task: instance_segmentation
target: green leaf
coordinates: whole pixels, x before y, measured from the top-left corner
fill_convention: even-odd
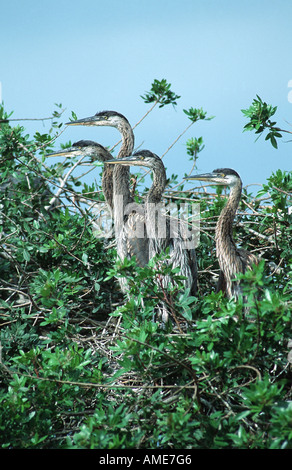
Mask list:
[[[277,142],[273,134],[270,138],[271,140],[271,144],[272,142],[273,147],[277,149],[278,147]]]
[[[25,261],[29,262],[31,258],[29,253],[28,251],[24,249],[23,252],[23,257]]]

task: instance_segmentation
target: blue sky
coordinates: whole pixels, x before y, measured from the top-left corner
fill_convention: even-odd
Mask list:
[[[290,139],[285,134],[277,151],[261,137],[255,144],[255,134],[242,131],[246,121],[240,109],[249,107],[257,93],[264,101],[278,107],[276,118],[278,125],[289,129],[292,122],[292,103],[287,99],[290,89],[287,84],[292,78],[292,2],[288,0],[242,0],[238,2],[227,0],[86,0],[82,2],[74,0],[25,0],[1,1],[0,3],[1,19],[1,48],[0,81],[2,85],[2,98],[7,111],[14,111],[13,118],[40,118],[50,116],[56,103],[62,103],[66,109],[63,122],[68,120],[73,109],[79,119],[106,109],[116,110],[126,115],[133,126],[149,108],[139,97],[149,90],[154,79],[166,78],[172,85],[172,90],[181,97],[176,108],[169,106],[162,109],[156,108],[135,131],[136,145],[162,155],[190,122],[182,111],[191,107],[201,107],[216,119],[195,124],[167,154],[164,160],[168,173],[182,175],[192,167],[185,147],[186,139],[203,136],[205,147],[198,161],[198,172],[209,171],[219,167],[232,167],[240,173],[244,184],[263,183],[276,169],[291,170],[291,158],[292,143],[286,143]],[[84,138],[94,140],[104,145],[117,143],[119,135],[115,129],[72,127],[66,129],[55,145]],[[25,126],[31,134],[45,130],[41,122],[26,122]]]

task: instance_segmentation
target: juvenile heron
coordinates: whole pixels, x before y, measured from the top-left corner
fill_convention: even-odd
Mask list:
[[[110,178],[104,179],[104,190],[109,193],[112,191],[113,214],[115,231],[115,235],[117,243],[117,253],[122,261],[127,257],[136,256],[137,264],[143,267],[149,260],[148,255],[149,251],[147,238],[137,238],[129,236],[131,231],[131,224],[130,214],[126,214],[125,208],[134,202],[130,192],[129,171],[129,166],[118,166],[114,168],[111,182]],[[97,113],[93,116],[69,122],[67,125],[98,126],[108,126],[116,128],[121,134],[122,138],[122,143],[117,158],[119,159],[131,155],[134,147],[134,134],[131,125],[125,116],[115,111],[103,111]]]
[[[233,224],[238,206],[240,201],[242,190],[242,182],[238,173],[232,169],[227,168],[217,169],[210,173],[189,176],[184,179],[197,180],[211,183],[215,185],[222,185],[230,187],[229,197],[225,206],[222,210],[217,223],[215,232],[216,248],[216,253],[220,268],[220,272],[217,290],[221,290],[226,293],[228,298],[234,297],[238,298],[240,290],[238,281],[233,280],[237,273],[244,273],[247,269],[251,269],[252,265],[257,263],[258,259],[255,255],[248,251],[237,247],[233,238],[232,229],[233,231]]]
[[[104,163],[104,168],[102,178],[102,188],[107,203],[113,214],[115,225],[115,236],[117,243],[117,251],[119,256],[122,260],[135,256],[138,265],[142,267],[148,263],[149,259],[148,238],[137,238],[135,235],[135,226],[138,222],[137,216],[139,212],[132,198],[128,204],[128,211],[124,207],[122,213],[120,206],[114,203],[118,198],[113,185],[113,174],[115,167],[107,162],[113,158],[110,152],[101,145],[93,141],[87,140],[82,140],[73,144],[72,147],[49,154],[48,156],[53,157],[57,156],[70,157],[79,155],[90,156],[91,159],[100,161]],[[127,290],[125,278],[120,278],[120,285],[123,292]],[[135,208],[134,216],[133,218],[132,209],[133,204]],[[128,184],[124,180],[123,185]],[[126,188],[123,189],[125,194]]]
[[[144,235],[149,241],[149,259],[153,258],[155,255],[163,253],[169,247],[169,263],[172,268],[179,267],[180,275],[185,276],[184,287],[189,289],[191,294],[195,294],[197,290],[197,268],[195,250],[186,248],[186,244],[179,229],[176,233],[172,230],[169,217],[162,215],[159,206],[166,184],[166,174],[164,165],[161,159],[155,154],[147,150],[141,150],[136,152],[131,156],[120,159],[115,159],[107,162],[118,166],[128,165],[139,166],[143,166],[149,168],[153,174],[153,182],[148,192],[142,212],[138,213],[132,213],[133,222],[136,216],[143,225]],[[162,283],[165,288],[171,279],[167,274],[163,279]]]

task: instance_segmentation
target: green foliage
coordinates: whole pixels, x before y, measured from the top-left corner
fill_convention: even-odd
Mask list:
[[[270,140],[273,147],[278,148],[277,138],[282,138],[281,129],[275,127],[276,121],[272,121],[271,118],[276,112],[277,106],[274,107],[262,101],[262,100],[257,94],[257,99],[254,99],[252,105],[247,109],[242,109],[242,113],[250,120],[244,127],[244,131],[255,131],[256,134],[262,134],[266,130],[270,131],[266,134],[265,140]]]
[[[178,103],[176,102],[180,97],[170,90],[171,84],[167,83],[166,79],[159,80],[155,79],[151,87],[150,93],[146,91],[145,96],[141,96],[141,97],[145,103],[159,103],[160,109],[166,105],[171,104],[174,106]]]
[[[7,113],[0,106],[1,184],[0,203],[1,271],[0,294],[0,444],[1,448],[123,449],[132,448],[168,450],[206,448],[282,449],[292,447],[291,366],[288,357],[291,328],[292,261],[291,248],[291,173],[279,170],[271,176],[256,197],[245,191],[237,219],[235,238],[238,244],[262,254],[262,260],[257,267],[241,276],[242,298],[235,302],[214,291],[214,282],[219,270],[214,248],[214,225],[226,199],[223,190],[213,194],[198,189],[189,194],[181,185],[180,198],[199,200],[201,205],[201,240],[197,251],[199,267],[199,293],[195,298],[182,290],[182,276],[165,263],[169,254],[159,255],[144,268],[138,268],[134,259],[118,262],[112,240],[97,238],[91,225],[91,203],[104,201],[98,185],[89,187],[71,174],[76,158],[49,164],[45,156],[60,131],[61,105],[58,105],[48,133],[36,132],[32,140],[21,126],[12,127]],[[177,100],[166,81],[155,81],[147,99],[165,104]],[[202,137],[187,141],[187,154],[195,159],[203,149]],[[166,325],[156,320],[161,304],[167,305],[171,320]],[[191,120],[206,119],[205,111],[191,109],[186,113]],[[127,298],[120,293],[117,280],[126,276],[128,284]],[[171,284],[166,289],[160,281],[165,272],[171,275]],[[177,177],[172,174],[171,183],[177,185]],[[245,202],[252,210],[247,212]]]
[[[213,116],[209,117],[205,117],[207,116],[207,112],[205,112],[201,107],[200,109],[194,108],[191,107],[189,110],[183,110],[184,112],[192,122],[196,122],[199,120],[211,120],[215,117]]]
[[[272,173],[271,177],[268,178],[267,182],[259,192],[260,197],[268,194],[272,201],[272,205],[266,207],[265,211],[273,226],[275,227],[275,218],[277,218],[279,225],[279,230],[276,235],[275,239],[276,249],[282,260],[287,260],[288,264],[292,262],[291,246],[292,228],[291,196],[292,194],[292,177],[291,172],[282,171],[277,169],[276,173]]]
[[[205,147],[204,143],[203,142],[203,138],[201,137],[197,138],[191,138],[187,140],[186,145],[187,154],[191,156],[191,159],[195,162],[197,161],[198,155]]]

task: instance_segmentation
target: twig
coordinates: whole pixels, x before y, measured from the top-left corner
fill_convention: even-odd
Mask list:
[[[196,121],[192,121],[184,130],[173,142],[168,148],[162,155],[161,158],[163,158],[169,151],[177,142],[187,131],[194,123]]]
[[[282,189],[275,187],[272,188],[274,189],[291,197],[292,197],[292,192],[289,192],[285,191]]]
[[[160,96],[154,103],[152,106],[145,114],[132,128],[134,130],[149,114],[155,107],[158,103],[160,98]],[[109,151],[111,152],[113,150],[122,142],[122,139],[120,139],[115,145],[111,147]]]
[[[51,120],[57,117],[55,116],[50,116],[52,117],[40,118],[14,118],[0,119],[0,123],[6,123],[12,121],[40,121]],[[60,115],[64,113],[65,109],[64,109],[59,113]]]
[[[49,211],[52,207],[54,203],[59,197],[60,195],[63,191],[63,189],[68,179],[71,174],[75,169],[81,162],[85,157],[85,155],[83,155],[69,170],[61,181],[59,188],[57,192],[50,201],[48,207],[45,208]]]

